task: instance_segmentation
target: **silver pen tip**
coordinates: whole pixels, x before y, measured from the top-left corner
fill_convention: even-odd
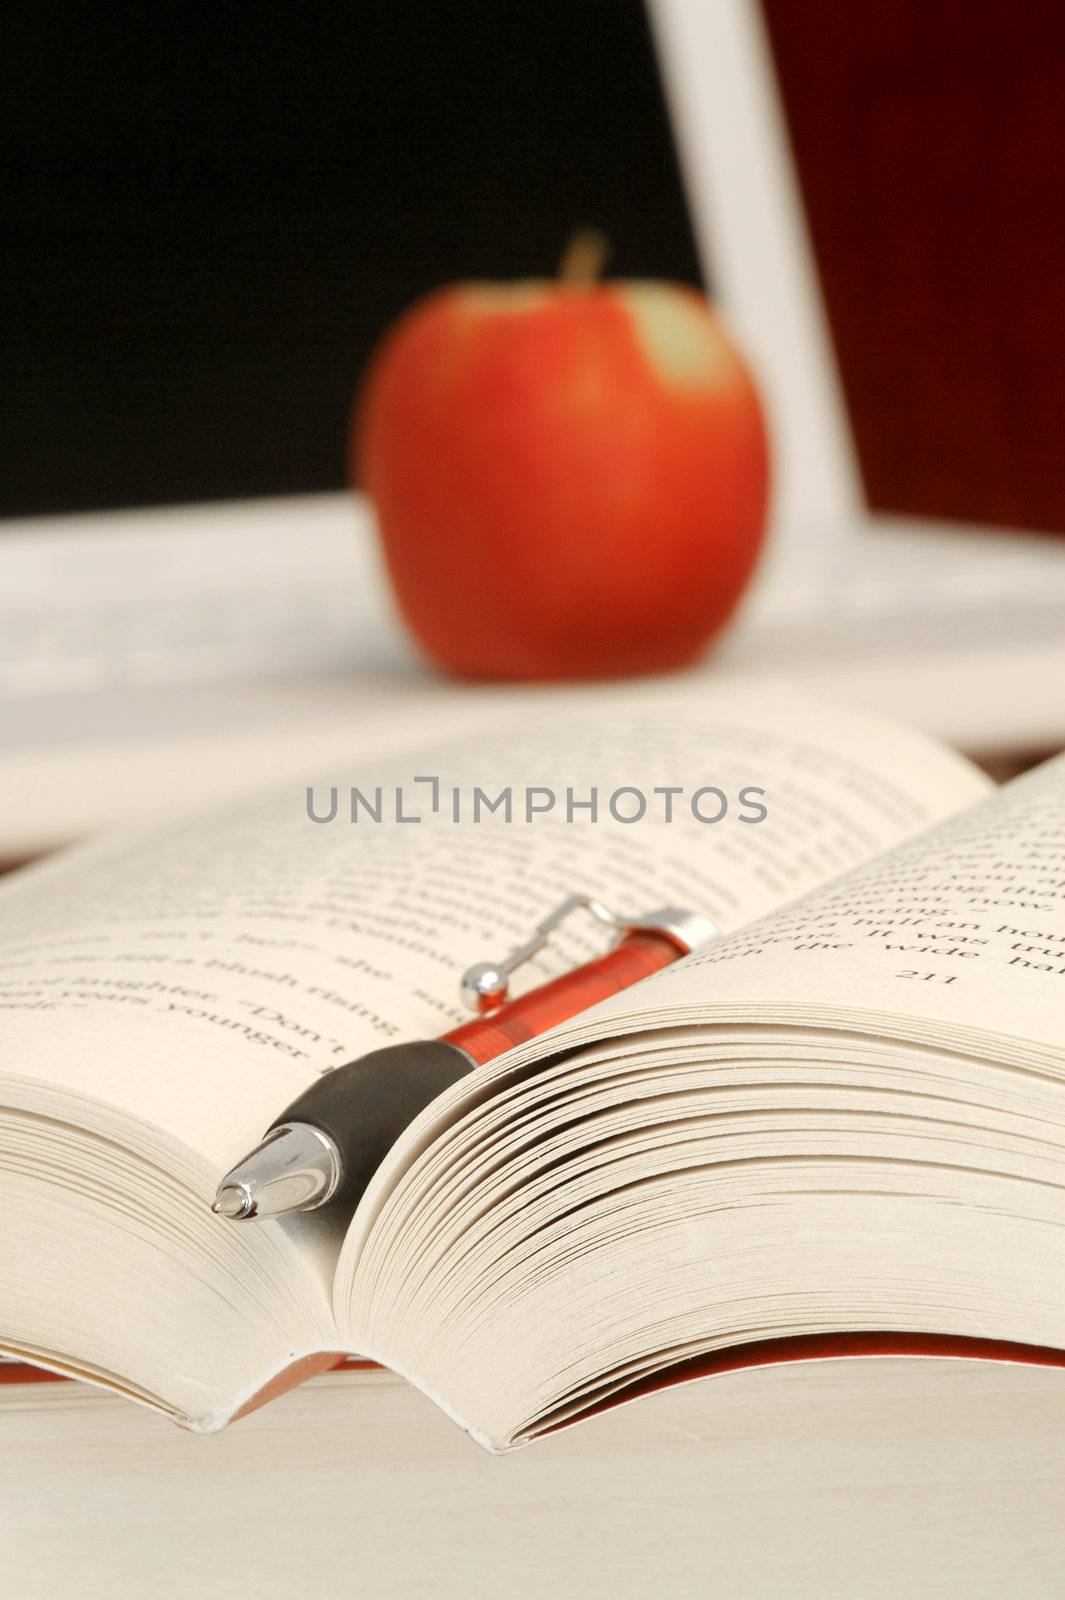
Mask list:
[[[291,1123],[272,1128],[261,1143],[221,1179],[211,1210],[230,1220],[246,1220],[314,1209],[326,1203],[336,1191],[341,1175],[341,1156],[329,1135],[309,1124]]]
[[[251,1196],[243,1186],[231,1185],[223,1185],[219,1190],[210,1208],[215,1214],[236,1220],[247,1216],[252,1208]]]

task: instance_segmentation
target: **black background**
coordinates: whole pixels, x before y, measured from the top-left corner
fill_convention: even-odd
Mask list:
[[[193,9],[32,6],[5,10],[0,120],[4,157],[1,515],[322,489],[343,483],[346,423],[353,390],[375,339],[412,298],[446,280],[552,274],[571,228],[594,222],[613,239],[612,272],[698,281],[698,269],[646,19],[638,0],[537,0],[536,5],[403,3]]]

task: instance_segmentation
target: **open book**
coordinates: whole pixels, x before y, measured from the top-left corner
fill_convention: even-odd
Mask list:
[[[967,762],[916,733],[788,696],[699,689],[488,698],[479,725],[449,737],[421,730],[414,756],[361,757],[347,770],[151,834],[94,842],[14,875],[0,886],[0,1343],[7,1353],[116,1387],[199,1429],[214,1429],[336,1352],[356,1352],[411,1379],[490,1449],[504,1450],[742,1344],[830,1332],[935,1334],[1065,1348],[1065,766],[1055,761],[998,792]],[[471,1074],[435,1100],[393,1147],[352,1216],[325,1212],[238,1226],[210,1214],[217,1179],[315,1075],[387,1041],[441,1034],[460,1022],[458,978],[472,960],[505,952],[566,894],[579,888],[634,916],[669,902],[708,914],[724,932],[709,947]],[[603,948],[593,923],[568,927],[525,979],[534,984]]]

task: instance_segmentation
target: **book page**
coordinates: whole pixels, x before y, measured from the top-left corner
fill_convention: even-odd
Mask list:
[[[627,915],[680,903],[732,929],[798,897],[981,797],[988,782],[966,762],[920,735],[834,708],[813,707],[785,692],[712,694],[699,690],[516,695],[486,719],[484,732],[423,747],[412,758],[342,759],[334,772],[164,831],[90,846],[17,875],[0,887],[0,1035],[4,1100],[17,1106],[32,1084],[98,1103],[159,1129],[223,1171],[316,1075],[393,1039],[437,1035],[462,1021],[458,980],[471,961],[502,956],[566,895],[582,889]],[[604,949],[602,928],[577,921],[523,974],[526,987]]]
[[[1007,1063],[1032,1065],[1061,1074],[1065,1036],[1065,760],[1064,755],[1046,763],[930,832],[801,900],[779,916],[759,920],[649,980],[640,999],[666,1019],[808,1022],[915,1039]],[[599,1007],[598,1026],[611,1033],[631,1024],[632,998],[621,995]]]

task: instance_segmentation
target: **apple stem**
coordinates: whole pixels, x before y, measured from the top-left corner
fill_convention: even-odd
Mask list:
[[[610,253],[610,242],[603,231],[593,228],[582,228],[574,231],[567,244],[559,264],[559,279],[566,286],[577,288],[588,287],[597,283],[601,277]]]

